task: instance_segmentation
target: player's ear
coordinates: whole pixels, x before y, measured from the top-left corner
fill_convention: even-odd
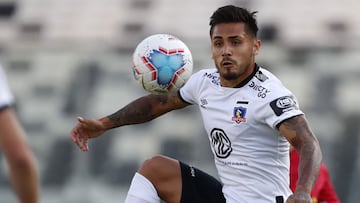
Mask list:
[[[261,41],[257,39],[254,39],[253,52],[256,56],[259,52],[261,45]]]

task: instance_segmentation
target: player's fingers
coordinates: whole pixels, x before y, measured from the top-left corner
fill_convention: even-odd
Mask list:
[[[88,138],[84,137],[79,139],[79,145],[78,143],[79,148],[83,151],[88,151]]]
[[[85,140],[84,141],[84,151],[88,151],[89,149],[88,143],[88,139],[87,139]]]
[[[77,138],[76,141],[78,142],[76,142],[79,148],[83,151],[88,151],[86,150],[87,148],[88,137],[85,133],[85,132],[82,131],[82,128],[79,128],[77,132],[79,133],[78,136],[75,137]]]
[[[71,138],[74,143],[83,151],[87,151],[88,150],[87,143],[87,139],[88,139],[87,137],[82,134],[84,134],[79,126],[75,127],[71,132]]]
[[[83,137],[83,133],[82,129],[80,125],[77,125],[76,128],[75,126],[71,132],[72,138],[75,139],[73,140],[77,142],[79,141],[78,138]]]
[[[82,151],[83,149],[82,138],[78,137],[77,135],[75,138],[75,143]]]
[[[81,117],[76,117],[79,123],[76,127],[75,126],[71,132],[71,138],[74,143],[83,151],[87,151],[89,150],[88,145],[88,141],[89,137],[86,132],[86,127],[88,123],[87,119],[85,119]]]
[[[77,141],[77,133],[78,135],[76,128],[73,128],[70,133],[70,137],[73,142],[76,143]]]

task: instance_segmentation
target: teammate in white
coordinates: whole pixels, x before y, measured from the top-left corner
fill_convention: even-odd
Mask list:
[[[6,159],[9,169],[9,174],[11,183],[19,201],[19,203],[37,203],[39,200],[39,182],[35,158],[28,144],[23,130],[13,110],[14,98],[8,86],[4,71],[0,65],[0,148]],[[0,196],[0,203],[2,201]]]
[[[318,173],[322,156],[318,141],[311,131],[294,95],[272,74],[255,63],[255,56],[259,50],[262,43],[256,38],[258,29],[255,17],[255,12],[250,12],[243,8],[230,5],[217,9],[210,18],[210,31],[212,55],[216,68],[202,70],[192,75],[188,82],[177,93],[166,95],[149,95],[139,98],[113,114],[99,119],[86,119],[79,117],[78,124],[71,130],[71,139],[84,151],[88,151],[88,139],[97,137],[110,129],[121,126],[146,122],[158,117],[170,111],[194,104],[199,106],[203,120],[214,156],[220,180],[216,179],[196,168],[168,157],[157,155],[144,162],[133,178],[125,203],[150,203],[164,201],[170,203],[196,203],[268,203],[272,202],[281,203],[285,201],[289,203],[302,202],[311,203],[310,191]],[[296,191],[292,194],[289,188],[289,142],[297,149],[301,157],[299,168],[299,179]]]

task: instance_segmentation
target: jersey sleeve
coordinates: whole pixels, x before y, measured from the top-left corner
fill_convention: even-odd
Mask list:
[[[14,103],[14,99],[12,94],[9,88],[7,83],[7,79],[3,70],[1,66],[0,67],[0,109],[4,108],[13,104]]]
[[[201,71],[194,73],[180,90],[180,95],[183,100],[191,104],[197,104],[198,99],[197,98],[199,94],[198,95],[199,88],[199,84],[201,79],[203,75],[202,71]]]
[[[304,114],[300,109],[298,101],[296,97],[287,89],[284,86],[276,85],[271,88],[272,93],[267,100],[261,107],[259,111],[259,115],[265,116],[262,118],[265,123],[273,128],[277,128],[279,124],[285,120],[295,116]]]

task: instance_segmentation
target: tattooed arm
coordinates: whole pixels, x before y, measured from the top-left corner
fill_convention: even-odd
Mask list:
[[[73,141],[77,144],[80,149],[84,151],[88,151],[88,139],[97,137],[103,134],[105,131],[122,126],[127,125],[144,123],[154,119],[172,110],[183,108],[189,104],[183,101],[180,97],[178,93],[171,93],[173,94],[161,95],[157,95],[151,94],[140,98],[135,100],[116,112],[108,116],[98,119],[85,119],[81,117],[78,117],[78,124],[72,129],[71,133],[71,137]]]
[[[181,100],[178,93],[166,95],[155,95],[151,94],[147,96],[139,98],[113,114],[108,116],[103,120],[107,120],[106,124],[108,129],[118,127],[125,125],[136,124],[147,122],[164,114],[172,110],[182,108],[189,105],[182,100]]]
[[[304,116],[295,116],[283,122],[279,127],[280,132],[285,136],[290,143],[298,152],[300,156],[299,169],[299,176],[295,192],[291,195],[287,201],[287,203],[296,202],[311,202],[310,194],[314,183],[316,181],[322,159],[321,150],[317,139],[311,130]]]

